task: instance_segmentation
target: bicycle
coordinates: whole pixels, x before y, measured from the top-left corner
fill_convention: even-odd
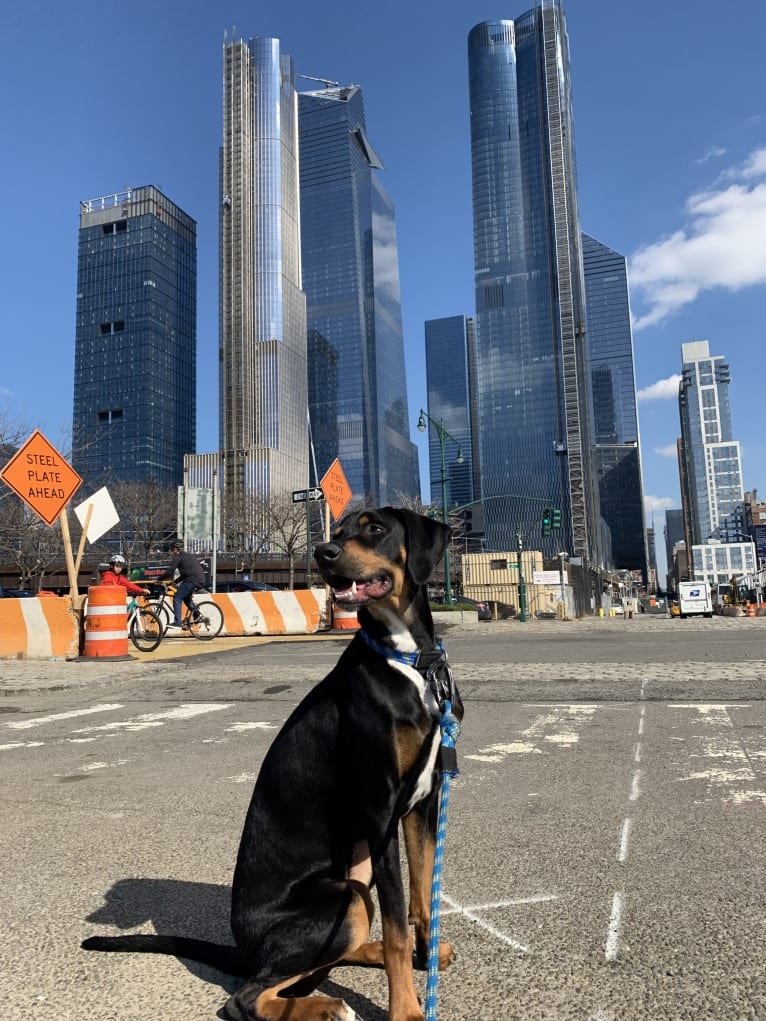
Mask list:
[[[191,596],[191,609],[187,606],[182,620],[181,627],[183,631],[187,632],[200,641],[208,641],[218,636],[223,628],[224,621],[222,609],[212,600],[204,600],[198,603]],[[174,585],[162,586],[162,594],[152,592],[151,598],[153,612],[160,618],[163,628],[163,635],[172,620],[172,612],[164,600],[165,595],[172,596],[175,590]]]
[[[141,651],[151,652],[158,647],[163,637],[165,628],[157,615],[147,602],[139,602],[139,597],[133,597],[128,605],[128,634],[135,647]]]

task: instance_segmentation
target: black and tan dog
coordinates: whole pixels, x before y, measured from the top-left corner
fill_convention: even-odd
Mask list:
[[[168,953],[200,961],[249,980],[225,1005],[228,1017],[245,1021],[350,1021],[357,1016],[343,1000],[310,995],[336,965],[384,966],[389,980],[389,1021],[423,1021],[413,979],[413,966],[426,964],[438,794],[439,713],[447,698],[459,718],[463,709],[435,636],[425,588],[450,536],[447,526],[407,510],[384,508],[349,514],[339,523],[332,540],[315,548],[320,573],[335,592],[336,603],[358,608],[362,626],[331,672],[296,708],[274,741],[263,762],[246,819],[233,881],[231,922],[237,948],[177,937],[155,936],[94,937],[82,943],[85,949]],[[382,942],[369,942],[373,887],[377,888],[382,924]],[[408,912],[399,859],[400,822],[411,876]],[[439,947],[440,968],[453,960],[447,943]],[[414,925],[414,955],[409,923]]]

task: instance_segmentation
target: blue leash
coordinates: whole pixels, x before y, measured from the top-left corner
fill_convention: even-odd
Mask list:
[[[426,669],[426,676],[436,697],[443,705],[440,720],[441,737],[440,758],[440,769],[442,777],[435,849],[434,867],[432,880],[425,1013],[425,1021],[436,1021],[439,951],[441,883],[451,780],[459,775],[455,745],[460,732],[460,723],[452,711],[452,704],[449,697],[443,697],[448,689],[452,694],[451,670],[446,666],[450,687],[439,691],[435,678],[430,669]],[[425,669],[420,665],[424,654],[399,651],[387,644],[378,643],[362,629],[359,634],[368,646],[383,656],[419,669]],[[446,665],[446,658],[441,643],[437,640],[434,652],[439,655],[432,668],[439,663]]]
[[[460,725],[452,710],[451,702],[447,699],[440,721],[441,737],[442,780],[436,838],[434,866],[432,883],[425,1013],[425,1021],[436,1021],[439,951],[441,883],[451,780],[459,774],[456,756],[454,752],[456,740],[460,733]]]

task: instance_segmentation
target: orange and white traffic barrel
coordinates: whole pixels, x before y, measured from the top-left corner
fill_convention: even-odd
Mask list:
[[[338,630],[355,630],[360,628],[356,609],[343,608],[334,603],[333,610],[333,629]]]
[[[118,585],[89,586],[85,620],[84,657],[126,657],[128,653],[127,605],[125,589]]]

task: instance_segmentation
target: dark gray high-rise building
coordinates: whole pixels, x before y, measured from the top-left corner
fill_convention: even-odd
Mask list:
[[[475,427],[475,344],[472,318],[460,315],[425,321],[425,335],[428,411],[430,418],[449,432],[459,445],[463,463],[457,463],[457,447],[446,441],[444,465],[446,482],[447,507],[462,506],[477,500],[480,492],[478,450],[474,448],[477,431]],[[441,498],[442,450],[437,429],[429,428],[429,471],[432,503],[437,504]]]
[[[80,203],[73,415],[73,463],[89,490],[118,481],[150,481],[163,485],[179,485],[183,479],[183,456],[195,449],[196,411],[196,222],[154,186],[144,186]]]
[[[667,570],[668,577],[672,577],[673,571],[673,550],[677,543],[685,542],[683,511],[680,509],[667,509],[665,512],[665,522],[664,535],[666,556]]]
[[[587,315],[587,350],[593,397],[593,461],[598,483],[600,513],[611,532],[612,566],[620,569],[639,570],[647,581],[647,549],[638,422],[626,261],[624,257],[588,235],[583,233],[582,239]]]
[[[407,399],[394,206],[376,175],[383,165],[367,137],[362,90],[352,84],[299,94],[301,249],[309,342],[309,385],[311,425],[319,476],[338,456],[354,496],[377,504],[395,501],[400,493],[413,498],[420,493],[416,448],[410,439],[410,419]]]
[[[243,515],[249,529],[258,529],[258,499],[289,498],[292,490],[305,488],[308,480],[307,371],[305,297],[301,287],[297,98],[293,60],[282,52],[278,38],[225,41],[223,55],[223,141],[220,156],[220,435],[223,481],[227,515]]]
[[[564,16],[559,0],[543,0],[517,19],[482,22],[473,28],[468,38],[475,263],[478,422],[487,547],[499,549],[515,548],[515,530],[550,556],[564,549],[592,564],[601,562],[599,509],[590,457],[591,434],[589,388],[585,344],[585,303],[575,166],[569,52]],[[562,509],[562,531],[542,539],[539,525],[544,504]]]

